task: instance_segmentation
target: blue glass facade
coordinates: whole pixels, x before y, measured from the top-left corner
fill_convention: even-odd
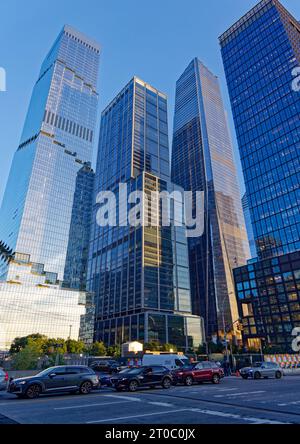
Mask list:
[[[92,155],[98,98],[96,90],[100,50],[97,44],[69,26],[65,26],[58,37],[42,65],[38,79],[34,87],[31,100],[19,146],[14,157],[0,213],[0,238],[18,253],[27,255],[32,263],[43,263],[46,271],[56,273],[58,281],[63,279],[76,178],[77,173],[83,164],[92,160]],[[2,262],[0,270],[1,279],[9,279],[9,268]]]
[[[197,346],[202,340],[202,335],[200,318],[191,315],[190,285],[187,258],[187,246],[184,227],[164,227],[150,223],[149,226],[132,226],[126,223],[122,225],[101,227],[97,225],[96,218],[99,207],[96,203],[94,210],[89,257],[88,276],[88,289],[95,294],[95,339],[102,340],[107,344],[121,343],[130,340],[172,342],[180,347]],[[98,155],[95,182],[95,196],[102,191],[112,190],[119,202],[119,183],[126,184],[127,192],[143,191],[148,195],[153,191],[174,190],[170,182],[167,109],[167,100],[165,95],[135,76],[102,113]],[[151,217],[157,222],[160,212],[152,209]],[[132,205],[122,201],[130,211]],[[117,203],[117,214],[121,210]]]
[[[87,270],[90,230],[92,219],[92,208],[93,204],[94,172],[88,163],[79,170],[77,175],[75,188],[69,239],[64,276],[64,285],[70,288],[77,289],[84,291],[86,288]]]
[[[253,229],[251,219],[247,195],[247,193],[245,193],[242,199],[242,204],[244,215],[247,233],[249,242],[251,257],[253,258],[257,257],[256,244],[254,237]]]
[[[280,351],[285,352],[293,352],[292,347],[292,343],[295,338],[292,334],[294,327],[300,327],[300,252],[294,252],[274,258],[250,261],[248,265],[235,269],[234,274],[240,315],[243,320],[243,336],[244,344],[250,347],[255,347],[260,349],[260,343],[267,344],[270,346],[280,347]]]
[[[194,59],[176,83],[176,96],[172,158],[172,181],[188,191],[205,191],[205,230],[203,236],[189,239],[189,256],[193,312],[205,318],[207,338],[218,334],[221,329],[223,310],[228,325],[232,324],[238,317],[232,273],[232,267],[239,265],[243,265],[250,256],[248,243],[231,143],[221,96],[218,78],[209,71],[198,59]]]
[[[251,10],[220,37],[224,65],[236,129],[255,241],[259,258],[266,258],[294,251],[300,249],[300,191],[299,187],[300,171],[300,94],[292,90],[292,69],[300,65],[300,23],[276,0],[263,0]]]
[[[75,286],[79,291],[67,289],[62,286],[69,239],[71,219],[78,171],[87,163],[91,161],[97,112],[98,96],[96,89],[100,50],[99,45],[69,26],[65,26],[59,35],[42,65],[38,79],[34,87],[20,143],[14,157],[0,212],[0,238],[16,253],[10,263],[0,260],[0,313],[1,349],[7,349],[15,337],[24,336],[38,332],[51,337],[69,338],[72,325],[71,339],[78,339],[81,318],[85,313],[85,304],[92,296],[81,291],[81,286]],[[88,329],[82,329],[84,339],[88,336]],[[88,306],[86,315],[90,319],[90,310]],[[87,253],[83,252],[78,261]]]

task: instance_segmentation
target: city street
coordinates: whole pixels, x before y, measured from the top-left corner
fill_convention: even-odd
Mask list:
[[[204,384],[191,387],[179,386],[173,387],[169,390],[155,389],[143,390],[132,393],[123,392],[119,394],[110,388],[104,388],[88,396],[70,395],[45,396],[35,400],[20,400],[4,392],[0,392],[0,423],[16,422],[23,424],[73,424],[77,423],[86,424],[273,424],[300,423],[300,376],[286,377],[281,380],[245,380],[235,377],[225,378],[220,385]]]

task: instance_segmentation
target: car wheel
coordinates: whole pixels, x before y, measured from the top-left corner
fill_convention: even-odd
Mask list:
[[[281,379],[282,375],[283,374],[279,371],[276,371],[275,376],[276,379]]]
[[[134,380],[130,382],[128,387],[130,392],[135,392],[137,390],[138,386],[138,382]]]
[[[91,382],[87,381],[86,381],[82,383],[79,390],[80,394],[85,395],[90,394],[92,390],[92,386]]]
[[[247,378],[248,380],[248,375],[242,375],[242,378],[246,380]]]
[[[193,378],[190,376],[188,376],[186,377],[184,382],[186,386],[192,386],[193,384]]]
[[[254,379],[260,379],[261,378],[261,374],[259,372],[255,372],[254,375]]]
[[[220,379],[219,375],[215,374],[214,374],[212,379],[212,383],[214,384],[218,384],[220,383]]]
[[[170,378],[167,377],[163,379],[162,383],[162,387],[165,389],[170,389],[170,388],[172,384],[172,382]]]
[[[37,384],[32,384],[32,385],[28,387],[25,393],[26,398],[31,399],[33,399],[38,398],[41,392],[41,387]]]

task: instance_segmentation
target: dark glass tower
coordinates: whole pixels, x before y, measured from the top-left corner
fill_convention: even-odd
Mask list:
[[[64,277],[64,283],[67,287],[84,291],[86,288],[87,268],[90,230],[92,219],[93,191],[95,174],[90,165],[86,163],[79,171],[77,175],[76,182],[73,205],[69,239],[66,262]]]
[[[220,37],[221,48],[238,140],[250,212],[258,254],[260,258],[272,257],[300,249],[300,120],[300,93],[293,90],[292,85],[294,78],[292,74],[293,69],[300,66],[300,24],[281,4],[278,0],[264,0],[260,2]]]
[[[190,286],[185,231],[185,227],[163,227],[159,225],[140,226],[122,225],[99,227],[96,221],[99,205],[95,205],[94,211],[88,270],[88,289],[95,294],[96,315],[95,328],[95,339],[102,340],[107,344],[119,344],[128,340],[169,342],[183,349],[193,346],[197,347],[202,340],[201,319],[191,314]],[[98,157],[95,181],[95,196],[102,191],[113,190],[118,202],[119,196],[119,183],[125,184],[128,193],[134,191],[144,191],[148,196],[153,191],[173,191],[174,187],[170,182],[167,109],[167,100],[165,95],[135,76],[102,113]],[[154,221],[161,214],[158,207],[150,213]],[[121,204],[129,209],[133,206],[126,203],[126,196],[121,198]],[[117,214],[122,209],[117,204]]]
[[[250,213],[248,200],[247,195],[247,193],[245,193],[242,199],[242,204],[244,215],[246,227],[247,232],[249,241],[250,251],[252,258],[258,257],[257,256],[256,245],[255,241],[254,236]]]
[[[233,324],[238,319],[238,314],[233,285],[232,267],[245,264],[250,255],[235,166],[233,156],[233,152],[220,90],[218,78],[209,71],[196,57],[186,69],[176,84],[176,96],[172,160],[172,181],[187,190],[205,192],[205,230],[203,236],[189,239],[189,252],[192,300],[194,313],[205,317],[207,336],[217,335],[222,328],[222,313],[224,312],[227,325]]]

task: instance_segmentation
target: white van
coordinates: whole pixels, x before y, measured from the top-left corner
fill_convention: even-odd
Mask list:
[[[164,366],[170,370],[174,370],[189,364],[189,359],[185,356],[181,354],[167,354],[169,353],[161,354],[157,354],[145,353],[142,359],[142,365],[145,366],[150,366],[155,365]]]

